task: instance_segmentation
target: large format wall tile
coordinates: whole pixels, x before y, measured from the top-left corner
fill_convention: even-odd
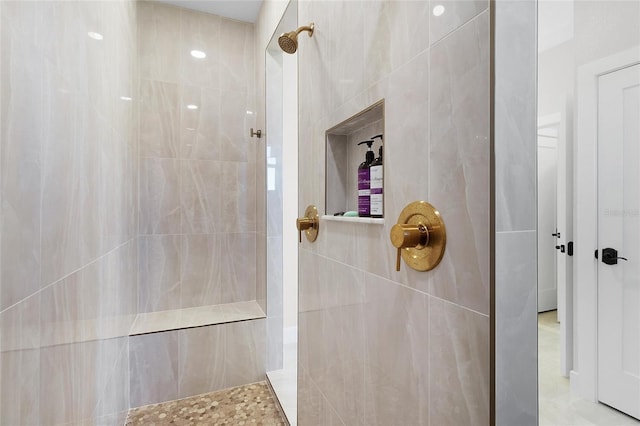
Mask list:
[[[2,249],[1,272],[2,291],[0,293],[0,311],[23,299],[40,288],[40,227],[42,162],[41,158],[43,122],[42,106],[43,102],[43,79],[39,69],[29,66],[28,53],[33,51],[33,47],[26,38],[11,33],[8,23],[3,20],[2,35],[2,66],[0,71],[1,129],[0,139],[2,207]]]
[[[414,57],[417,53],[424,51],[429,45],[429,1],[381,1],[377,2],[366,3],[363,9],[365,26],[374,21],[373,30],[364,32],[364,43],[366,63],[373,66],[365,66],[364,77],[365,84],[371,84],[386,76],[399,66],[404,64]]]
[[[182,114],[180,119],[181,149],[180,153],[182,158],[188,158],[206,160],[219,160],[224,152],[220,137],[221,115],[221,92],[217,89],[210,89],[193,86],[182,86],[181,105]],[[184,107],[188,105],[196,105],[198,109],[189,109]]]
[[[139,255],[138,313],[176,309],[180,307],[181,276],[181,237],[174,235],[161,235],[157,236],[140,236],[138,245]]]
[[[431,12],[429,15],[430,37],[430,43],[434,44],[450,33],[454,31],[488,8],[489,4],[489,0],[429,0]],[[443,13],[438,14],[438,6],[444,7]]]
[[[517,424],[525,426],[538,424],[537,308],[537,288],[536,187],[537,181],[536,158],[537,148],[536,115],[537,3],[528,1],[518,2],[498,0],[495,4],[495,121],[495,234],[495,424],[499,426]],[[593,45],[589,43],[589,50],[593,51]]]
[[[430,424],[445,425],[489,425],[489,382],[490,378],[489,359],[489,318],[450,303],[431,297],[429,305],[429,360],[430,366],[429,389],[430,408],[429,412]]]
[[[2,424],[38,424],[39,406],[40,400],[38,391],[40,375],[40,295],[36,294],[6,310],[0,314],[0,346],[1,352],[0,359],[1,395],[0,418]]]
[[[180,116],[181,110],[179,86],[176,84],[150,80],[140,80],[140,131],[139,135],[140,145],[140,157],[177,158],[179,154]]]
[[[215,15],[201,13],[180,8],[179,15],[180,36],[179,47],[179,78],[182,83],[200,87],[217,89],[226,85],[228,81],[220,79],[221,69],[221,55],[227,46],[221,43],[222,28],[227,29],[227,20]],[[189,53],[193,50],[199,50],[206,54],[206,58],[195,58]]]
[[[129,337],[130,375],[130,399],[131,407],[137,407],[145,405],[178,399],[179,373],[178,367],[179,331],[170,331]]]
[[[140,159],[140,201],[139,205],[140,211],[140,234],[175,234],[180,232],[182,215],[179,192],[180,185],[179,176],[179,161],[170,159],[149,159]]]
[[[253,152],[252,148],[256,142],[255,138],[250,138],[247,129],[254,126],[253,103],[251,100],[252,92],[244,91],[232,91],[225,87],[220,94],[220,126],[218,138],[218,142],[217,159],[227,161],[236,161],[247,162]]]
[[[299,364],[298,371],[298,390],[297,394],[298,402],[298,418],[302,419],[310,425],[344,426],[345,424],[328,402],[326,398],[320,391],[304,369]]]
[[[254,32],[253,25],[229,19],[222,19],[220,23],[220,37],[219,41],[221,48],[219,52],[219,68],[221,87],[230,90],[238,90],[253,93],[254,87],[254,41],[253,43]]]
[[[226,326],[210,326],[183,330],[179,332],[180,347],[179,378],[179,397],[182,398],[205,393],[215,390],[225,388],[225,340],[227,333]]]
[[[99,144],[106,143],[104,136],[107,130],[104,122],[90,113],[86,106],[86,98],[54,71],[45,74],[45,86],[48,92],[45,98],[45,113],[43,135],[43,168],[41,240],[42,260],[42,284],[48,284],[77,269],[97,256],[100,244],[99,221],[101,216],[98,193],[95,189],[99,187]]]
[[[99,374],[94,373],[102,369],[101,373],[107,375],[109,371],[115,364],[115,358],[109,366],[101,364],[99,353],[106,348],[97,342],[84,342],[43,348],[41,352],[40,419],[41,424],[58,424],[71,423],[78,424],[87,423],[93,416],[98,398]]]
[[[428,296],[368,273],[365,278],[366,282],[367,308],[365,313],[366,345],[367,349],[365,379],[365,425],[383,425],[396,424],[415,425],[428,423],[428,407],[420,401],[428,401],[429,353],[430,348],[429,335],[429,311]]]
[[[183,330],[135,336],[130,337],[130,348],[131,380],[130,387],[132,407],[167,401],[259,381],[264,379],[266,332],[264,319],[254,320],[192,328]]]
[[[235,234],[191,235],[182,236],[182,259],[181,308],[255,300],[255,280],[256,275],[255,262],[250,261],[255,257],[255,234],[249,233],[239,233]]]
[[[496,417],[496,424],[505,425],[517,424],[524,425],[532,425],[537,424],[538,407],[537,402],[537,355],[538,351],[537,340],[537,240],[536,231],[496,233],[496,293],[501,295],[496,301]]]
[[[255,126],[255,105],[253,25],[234,21],[218,16],[160,4],[141,2],[138,9],[141,87],[140,124],[140,205],[139,234],[167,237],[162,241],[172,241],[171,253],[157,245],[157,260],[151,251],[147,253],[140,284],[140,304],[146,310],[173,309],[249,300],[256,297],[256,150],[255,141],[247,136],[248,129]],[[195,58],[190,53],[193,49],[206,53],[206,58]],[[162,64],[168,65],[162,72],[151,69]],[[164,265],[170,269],[164,272],[153,269]],[[168,266],[168,256],[178,260]],[[167,34],[159,34],[163,27],[167,28]]]
[[[2,258],[0,333],[2,391],[0,395],[0,424],[88,424],[96,418],[116,418],[129,407],[128,392],[121,392],[123,382],[128,382],[128,365],[125,348],[127,332],[137,309],[137,252],[134,239],[137,210],[137,139],[134,134],[133,88],[136,71],[135,47],[135,8],[132,1],[102,2],[0,2],[2,57],[0,63],[2,110],[1,122]],[[103,41],[86,37],[90,30],[104,35]]]
[[[489,40],[488,13],[484,13],[432,49],[431,60],[430,91],[432,97],[430,115],[431,126],[430,171],[430,201],[441,213],[447,228],[447,250],[442,262],[431,278],[430,288],[433,294],[488,315],[489,302],[489,117],[487,113],[489,105]]]
[[[182,207],[184,212],[184,219],[182,225],[182,233],[192,233],[209,234],[222,231],[224,224],[221,217],[222,205],[226,191],[223,185],[223,180],[225,164],[211,161],[180,161],[181,184],[180,193]],[[232,194],[238,196],[241,194]]]
[[[312,39],[301,38],[299,53],[299,124],[301,131],[299,166],[305,172],[299,188],[300,212],[311,202],[325,213],[325,160],[325,131],[384,98],[385,102],[385,224],[322,222],[319,238],[313,245],[304,240],[300,246],[299,315],[299,424],[489,424],[489,163],[489,27],[488,0],[471,2],[447,1],[439,23],[431,12],[437,2],[299,2],[299,24],[315,21],[316,29]],[[415,200],[426,200],[439,209],[448,229],[447,251],[440,267],[424,274],[402,265],[400,272],[394,270],[396,251],[389,242],[389,231],[402,207]]]
[[[179,17],[181,9],[150,2],[144,1],[138,3],[137,19],[138,23],[138,54],[140,63],[139,68],[140,78],[175,83],[179,82],[180,46],[180,24]]]
[[[537,200],[536,195],[537,173],[537,139],[536,118],[537,62],[537,50],[532,46],[537,42],[536,23],[532,19],[536,14],[536,4],[532,2],[501,2],[497,10],[496,63],[496,88],[495,101],[496,117],[500,117],[495,126],[495,164],[496,232],[534,230],[537,225]]]
[[[322,257],[320,263],[315,265],[315,255],[308,253],[310,264],[305,264],[305,259],[301,257],[299,333],[300,357],[299,361],[307,369],[309,375],[318,388],[327,398],[329,402],[346,424],[364,424],[364,397],[363,390],[365,385],[364,366],[362,361],[365,357],[365,319],[363,315],[364,289],[364,273]]]
[[[40,379],[40,349],[26,349],[14,351],[3,352],[0,361],[2,378],[1,389],[2,403],[0,407],[0,415],[3,424],[40,424],[40,405],[41,397],[39,393]]]

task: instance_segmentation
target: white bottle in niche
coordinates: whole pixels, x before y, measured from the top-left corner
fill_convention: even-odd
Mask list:
[[[383,148],[382,144],[379,148],[379,157],[372,162],[369,170],[370,172],[370,216],[376,218],[383,218]],[[379,137],[382,143],[383,137],[381,134],[372,137],[372,141]]]

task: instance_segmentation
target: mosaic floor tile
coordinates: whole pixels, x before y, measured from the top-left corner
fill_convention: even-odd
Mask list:
[[[242,426],[246,425],[285,426],[285,423],[274,401],[266,382],[252,384],[173,401],[136,408],[130,411],[126,422],[127,426],[141,425],[150,426],[179,425],[205,425],[209,426],[226,425]]]

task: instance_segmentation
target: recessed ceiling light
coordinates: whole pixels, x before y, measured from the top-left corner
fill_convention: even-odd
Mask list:
[[[91,31],[86,34],[91,38],[95,40],[101,40],[104,38],[102,34],[95,32],[94,32]]]
[[[249,110],[247,110],[246,113],[248,115],[253,115],[253,112]]]
[[[198,109],[198,106],[193,104],[189,104],[188,106],[187,104],[187,108],[191,110],[195,110]]]
[[[131,97],[125,96],[121,96],[120,99],[126,101],[131,101],[132,99]]]
[[[206,53],[202,51],[198,50],[191,50],[190,54],[195,58],[199,59],[203,59],[206,58]]]
[[[445,11],[445,7],[442,5],[436,5],[433,9],[433,15],[437,17],[442,15]]]

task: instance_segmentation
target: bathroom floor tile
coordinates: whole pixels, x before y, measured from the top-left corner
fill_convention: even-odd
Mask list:
[[[140,425],[160,426],[167,425],[271,425],[284,426],[285,423],[278,410],[265,381],[252,384],[168,402],[141,407],[130,410],[126,423],[127,426]]]
[[[601,403],[595,403],[581,398],[571,393],[569,379],[560,375],[560,325],[557,321],[557,310],[538,314],[539,394],[539,426],[620,426],[633,425],[640,426],[639,421]]]

